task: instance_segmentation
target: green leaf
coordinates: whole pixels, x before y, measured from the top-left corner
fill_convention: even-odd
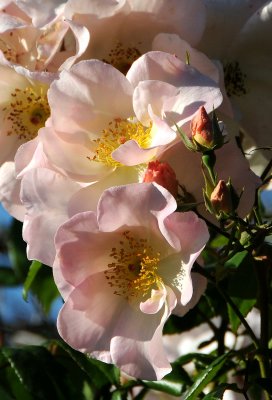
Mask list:
[[[13,400],[13,397],[10,396],[2,386],[0,386],[0,396],[1,400]]]
[[[10,393],[12,397],[12,400],[16,399],[17,400],[33,400],[32,396],[29,393],[25,388],[13,368],[9,365],[8,367],[5,367],[5,369],[1,371],[1,378],[5,379],[5,383],[4,381],[5,386]]]
[[[71,357],[81,370],[85,372],[88,377],[100,388],[104,386],[109,384],[117,386],[121,385],[120,384],[120,370],[113,365],[104,363],[95,359],[93,359],[71,348],[65,343],[59,340],[60,341],[53,341],[52,344],[58,346],[63,350]]]
[[[37,400],[45,400],[52,399],[65,400],[66,396],[61,394],[58,383],[58,372],[54,364],[54,360],[50,353],[45,348],[38,346],[28,346],[22,349],[3,348],[2,352],[20,382],[26,391]]]
[[[45,313],[48,314],[52,305],[53,301],[59,296],[59,292],[55,284],[53,277],[52,268],[43,264],[41,269],[39,268],[31,284],[30,291],[34,294],[41,305]]]
[[[28,293],[35,278],[42,265],[39,261],[33,261],[30,266],[28,274],[23,287],[23,298],[26,302],[27,301],[28,295]]]
[[[187,372],[182,368],[181,363],[175,361],[172,365],[172,371],[161,380],[159,381],[142,381],[145,387],[151,389],[167,393],[168,394],[176,396],[180,396],[185,390],[187,386],[192,384],[192,381]]]
[[[24,281],[29,269],[29,261],[26,256],[26,244],[22,238],[22,223],[14,219],[9,230],[9,233],[7,241],[8,245],[8,254],[11,261],[11,264],[17,278],[20,283]]]
[[[182,398],[184,400],[196,400],[198,395],[202,392],[205,387],[209,384],[222,368],[228,359],[229,355],[230,356],[230,352],[219,357],[215,360],[205,369],[197,376],[195,380],[193,385],[187,391]]]
[[[248,253],[245,249],[244,251],[238,252],[235,255],[225,262],[225,264],[224,264],[226,268],[231,268],[235,269],[237,268],[245,261],[249,254]]]
[[[122,396],[122,392],[118,390],[117,390],[115,391],[114,391],[112,395],[111,400],[122,400],[125,398]]]
[[[219,400],[223,399],[224,393],[227,390],[232,390],[236,392],[238,390],[237,385],[233,384],[224,384],[226,383],[219,385],[216,389],[211,392],[204,397],[203,400]]]
[[[185,355],[178,358],[173,364],[176,365],[185,365],[193,361],[198,361],[205,365],[209,365],[214,361],[215,357],[207,354],[199,353],[189,353]]]
[[[228,243],[228,238],[222,235],[217,235],[210,243],[211,248],[215,248],[215,249],[223,247],[227,245]]]
[[[181,139],[186,147],[191,151],[196,151],[196,149],[193,143],[192,142],[184,132],[175,124],[178,132],[180,134],[181,138]]]
[[[244,317],[250,312],[256,303],[256,299],[248,300],[244,300],[236,298],[231,298],[239,309],[241,313]],[[228,310],[229,318],[232,329],[234,333],[236,333],[241,323],[240,319],[239,318],[233,310],[231,306],[229,304],[228,306]]]
[[[251,256],[245,251],[242,252],[238,253],[228,261],[230,266],[231,264],[234,269],[233,274],[229,278],[228,286],[227,290],[229,295],[244,317],[246,316],[256,303],[257,299],[257,279],[254,266],[254,262]],[[233,310],[229,304],[228,309],[229,318],[233,332],[237,332],[237,330],[241,323],[239,318]]]
[[[151,389],[159,391],[175,396],[180,396],[184,390],[184,385],[181,383],[177,382],[173,382],[163,379],[159,381],[142,381],[145,387]]]

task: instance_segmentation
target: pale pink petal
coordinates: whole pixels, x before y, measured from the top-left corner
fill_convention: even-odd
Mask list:
[[[272,146],[272,140],[270,111],[272,106],[271,91],[271,76],[272,62],[271,58],[272,44],[270,39],[272,34],[272,2],[267,2],[265,6],[261,7],[247,22],[243,27],[237,36],[230,50],[231,61],[237,61],[242,72],[245,76],[244,82],[245,92],[242,96],[233,95],[232,99],[234,103],[239,109],[241,113],[241,118],[239,122],[242,130],[253,139],[257,146],[261,148]],[[265,153],[267,159],[271,159],[271,150]]]
[[[128,72],[127,77],[135,88],[142,80],[161,80],[178,88],[178,94],[174,96],[165,99],[162,109],[162,116],[164,112],[167,121],[171,125],[177,124],[181,126],[185,124],[184,129],[188,129],[189,122],[194,114],[202,104],[210,112],[221,104],[222,100],[222,95],[217,83],[215,81],[204,75],[192,67],[186,64],[173,55],[156,51],[158,52],[149,52],[135,61]]]
[[[74,194],[69,203],[69,214],[73,215],[79,212],[90,211],[95,211],[97,207],[98,201],[104,190],[114,186],[118,186],[126,184],[134,183],[139,181],[139,173],[137,168],[120,167],[108,175],[96,182],[83,188],[79,191]]]
[[[75,55],[70,57],[60,66],[60,70],[67,69],[71,68],[71,67],[75,62],[85,51],[88,45],[90,38],[90,34],[86,27],[80,25],[72,21],[66,20],[66,22],[72,31],[76,41],[76,51]]]
[[[0,201],[2,205],[9,213],[11,215],[18,220],[23,221],[24,219],[25,211],[26,211],[20,200],[20,182],[16,178],[14,162],[5,162],[0,168]]]
[[[233,113],[231,104],[225,90],[223,69],[221,63],[217,61],[211,60],[203,53],[192,47],[185,40],[181,39],[178,35],[172,34],[159,33],[154,39],[152,47],[153,50],[158,50],[167,52],[175,55],[181,60],[185,62],[188,57],[190,65],[200,71],[204,75],[208,76],[213,80],[218,83],[223,96],[223,102],[221,106],[220,105],[220,110],[230,117],[233,117]]]
[[[177,57],[175,55],[160,51],[151,51],[142,56],[134,62],[127,74],[127,78],[135,88],[141,81],[150,80],[156,80],[165,82],[179,88],[192,85],[201,86],[210,86],[215,88],[217,95],[219,91],[214,82],[201,74],[198,73],[188,65],[186,64],[186,60],[181,60]]]
[[[27,250],[27,254],[29,259],[39,260],[45,264],[52,266],[55,256],[54,236],[59,226],[68,218],[67,207],[67,203],[74,192],[80,188],[77,184],[58,174],[53,171],[46,169],[39,168],[30,171],[23,176],[21,187],[21,199],[27,211],[24,222],[23,231],[23,238],[28,243]]]
[[[0,33],[2,34],[7,31],[20,28],[27,26],[26,25],[25,21],[22,21],[22,20],[15,17],[14,16],[3,13],[1,13],[0,16]]]
[[[168,145],[176,139],[176,132],[171,129],[167,123],[153,113],[150,105],[148,108],[150,117],[152,120],[152,128],[150,134],[151,138],[152,138],[151,142],[150,147],[146,148],[141,148],[135,140],[130,140],[121,145],[115,150],[111,154],[112,158],[124,165],[131,166],[146,163],[156,156],[162,153],[166,146]]]
[[[201,275],[197,273],[192,272],[191,276],[192,280],[193,291],[191,299],[189,300],[187,304],[183,305],[180,300],[177,293],[175,292],[178,299],[177,305],[173,311],[173,314],[177,315],[181,317],[184,315],[197,304],[200,298],[204,293],[206,289],[207,285],[207,279],[205,278]]]
[[[163,286],[163,288],[156,290],[152,289],[151,292],[151,297],[144,302],[140,302],[140,309],[143,313],[150,314],[154,314],[158,312],[161,309],[165,302],[167,294],[166,290]]]
[[[8,65],[13,67],[16,72],[16,73],[25,77],[29,82],[27,86],[30,86],[31,83],[36,81],[49,85],[56,79],[58,79],[58,73],[55,73],[43,71],[31,71],[19,65],[13,64],[15,65]]]
[[[192,212],[188,212],[184,213],[173,213],[164,220],[164,224],[166,229],[167,237],[173,240],[173,246],[179,251],[160,261],[159,272],[165,278],[165,283],[175,288],[180,292],[179,297],[179,301],[182,305],[186,305],[192,297],[193,289],[191,278],[191,269],[195,261],[203,249],[209,238],[209,233],[206,225],[204,221],[198,218],[196,214]]]
[[[182,255],[183,262],[188,263],[188,261],[194,258],[196,259],[208,240],[209,238],[209,234],[208,229],[204,221],[197,216],[194,212],[190,211],[189,212],[179,213],[174,213],[168,216],[164,221],[165,226],[168,232],[170,233],[173,245],[179,251],[181,251]],[[186,232],[186,235],[183,233]]]
[[[172,129],[170,128],[169,123],[168,123],[164,120],[163,120],[154,113],[152,108],[149,104],[148,110],[150,117],[152,121],[152,126],[151,135],[152,139],[151,144],[153,146],[160,146],[160,149],[157,150],[161,153],[164,149],[167,144],[168,145],[175,140],[177,136],[176,132]]]
[[[114,168],[106,165],[104,163],[92,161],[92,157],[94,156],[92,141],[82,135],[82,132],[74,132],[74,135],[68,136],[56,131],[51,126],[39,129],[39,138],[43,146],[43,151],[46,157],[55,168],[59,169],[61,173],[68,176],[73,180],[85,182],[93,182],[105,176],[114,170]]]
[[[180,94],[172,98],[166,99],[164,103],[163,109],[165,117],[169,124],[173,125],[175,124],[182,128],[184,132],[190,135],[190,122],[194,114],[198,111],[199,107],[204,106],[208,113],[219,107],[223,99],[222,95],[217,85],[207,77],[202,75],[203,82],[193,83],[181,88]],[[192,78],[198,74],[195,70],[191,69]]]
[[[223,101],[221,105],[219,106],[218,111],[223,113],[225,119],[225,116],[229,117],[233,119],[235,116],[234,108],[227,94],[224,79],[224,71],[223,66],[221,62],[217,60],[213,60],[214,64],[217,68],[219,73],[219,85],[223,97]]]
[[[45,2],[42,0],[35,0],[34,2],[31,0],[17,0],[16,3],[28,16],[32,18],[33,25],[37,27],[41,27],[51,21],[55,18],[62,13],[63,5],[62,0],[48,0]]]
[[[115,118],[127,118],[133,115],[132,102],[132,87],[123,74],[111,66],[95,59],[87,61],[82,61],[75,65],[68,71],[62,71],[60,75],[60,79],[53,82],[48,93],[48,97],[51,108],[51,114],[54,128],[62,132],[71,133],[78,130],[89,132],[95,132],[96,136],[104,129],[106,124]]]
[[[153,51],[163,51],[174,55],[184,62],[187,62],[188,57],[189,64],[200,71],[203,74],[208,76],[215,81],[218,82],[219,78],[219,74],[217,68],[213,63],[205,54],[194,48],[187,42],[176,34],[159,33],[154,39],[152,46]]]
[[[226,52],[234,41],[236,36],[244,24],[257,9],[265,4],[268,0],[205,0],[205,4],[207,11],[207,21],[206,28],[198,47],[200,49],[211,57],[221,59],[225,57]]]
[[[157,147],[146,148],[148,149],[141,148],[135,140],[129,140],[121,145],[115,150],[111,153],[112,158],[117,161],[124,165],[129,166],[134,166],[142,163],[146,163],[154,157],[157,153]]]
[[[154,322],[156,321],[154,318],[158,316],[158,314],[139,314],[132,319],[130,325],[128,325],[133,331],[131,335],[124,333],[120,336],[116,335],[111,342],[111,351],[113,362],[122,368],[123,371],[130,375],[149,380],[160,379],[171,371],[171,367],[164,351],[162,340],[162,329],[165,322],[176,303],[176,299],[174,294],[170,288],[168,288],[168,303],[165,308],[164,314],[161,318],[161,321],[157,321],[157,327],[151,327],[152,317]],[[148,340],[148,335],[145,339],[144,332],[154,332],[153,336]],[[134,316],[123,314],[129,319]]]
[[[162,0],[150,1],[140,0],[136,1],[132,0],[127,0],[131,6],[137,17],[136,11],[142,17],[144,26],[140,25],[137,32],[136,27],[135,28],[136,34],[133,35],[139,38],[138,40],[146,40],[145,35],[151,41],[155,34],[161,32],[173,32],[178,34],[192,44],[196,44],[200,39],[204,29],[206,18],[205,7],[202,1],[196,0],[170,0],[166,1]],[[126,28],[129,29],[132,22],[129,20]],[[143,34],[139,28],[144,29],[145,37]],[[152,19],[152,14],[155,14],[155,18]],[[142,37],[138,37],[142,33]],[[145,13],[147,14],[145,19]]]
[[[134,371],[133,376],[157,379],[154,369],[160,377],[171,370],[163,350],[161,337],[162,326],[175,304],[174,293],[170,294],[169,308],[165,310],[164,315],[160,313],[153,316],[142,313],[134,307],[130,306],[122,297],[114,295],[112,289],[106,284],[104,273],[96,274],[85,280],[71,293],[60,313],[58,319],[58,329],[60,334],[69,345],[81,351],[89,353],[95,352],[96,357],[100,351],[104,354],[110,350],[113,362],[128,374]],[[134,342],[134,351],[127,351]]]
[[[126,306],[122,297],[114,295],[112,289],[107,285],[104,273],[97,273],[90,278],[84,280],[81,284],[76,287],[67,300],[59,314],[57,323],[58,331],[65,341],[72,347],[83,352],[90,352],[109,351],[110,347],[110,342],[114,328],[117,323],[123,307]]]
[[[120,239],[120,235],[113,232],[106,234],[101,234],[98,229],[96,215],[92,212],[85,212],[76,215],[62,225],[56,234],[55,241],[57,252],[56,262],[57,268],[61,269],[61,275],[71,286],[76,286],[89,276],[108,268],[108,264],[112,262],[112,258],[110,256],[112,249]],[[76,264],[76,270],[74,267]]]
[[[133,184],[111,188],[104,192],[98,205],[98,222],[101,230],[105,232],[115,230],[123,226],[138,226],[147,227],[157,233],[158,229],[157,220],[162,220],[168,215],[176,209],[176,202],[172,195],[160,185],[145,183],[140,184]],[[114,215],[112,215],[112,210],[114,210]],[[130,201],[132,197],[134,201]]]
[[[171,97],[177,95],[178,91],[176,87],[165,82],[151,80],[142,81],[138,84],[133,93],[133,105],[135,114],[137,118],[143,125],[148,126],[151,120],[148,110],[148,106],[151,105],[153,111],[156,115],[161,116],[162,111],[164,102],[166,98]]]
[[[15,162],[17,177],[21,179],[25,173],[33,169],[38,168],[48,168],[54,170],[55,169],[50,163],[44,152],[43,144],[36,138],[22,145],[18,150],[15,157]]]
[[[58,71],[58,66],[52,67],[52,64],[56,64],[56,57],[61,54],[61,55],[65,52],[62,49],[64,45],[64,40],[69,30],[69,24],[65,21],[59,20],[54,23],[50,24],[45,28],[44,28],[35,45],[38,54],[35,69],[37,70]]]
[[[76,14],[81,15],[87,14],[100,16],[98,17],[102,18],[111,17],[123,8],[127,0],[119,0],[118,2],[114,0],[92,0],[90,3],[90,0],[68,0],[65,9],[65,14],[68,18],[72,18]]]

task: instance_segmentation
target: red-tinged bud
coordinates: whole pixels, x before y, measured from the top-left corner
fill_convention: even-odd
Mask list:
[[[220,180],[211,194],[210,199],[210,201],[216,213],[224,212],[227,213],[231,213],[233,209],[232,199],[229,186],[228,185],[224,180]]]
[[[221,147],[224,143],[224,137],[220,129],[218,121],[214,112],[211,119],[203,106],[201,106],[193,119],[192,118],[191,124],[192,140],[196,147],[197,151],[204,152],[208,150],[213,150]]]
[[[148,167],[143,178],[143,182],[155,182],[165,188],[176,198],[178,194],[178,183],[175,172],[167,162],[160,162],[157,160],[155,161],[149,162]]]
[[[201,145],[208,148],[213,146],[213,142],[212,123],[204,107],[205,106],[201,106],[198,111],[194,118],[193,118],[191,122],[191,126],[192,136],[195,141]]]

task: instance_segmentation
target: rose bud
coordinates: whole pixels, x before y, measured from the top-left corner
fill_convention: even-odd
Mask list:
[[[229,186],[224,180],[219,180],[218,184],[216,186],[211,194],[210,199],[212,205],[216,213],[224,212],[227,213],[231,213],[233,209],[232,199]]]
[[[157,160],[149,163],[144,175],[143,182],[155,182],[165,188],[176,198],[178,194],[178,180],[176,179],[176,175],[174,171],[171,167],[167,162],[160,162]]]
[[[205,109],[204,106],[201,106],[191,122],[192,139],[199,151],[213,150],[222,146],[224,142],[224,137],[218,123],[217,118],[214,113],[212,119],[210,118]]]

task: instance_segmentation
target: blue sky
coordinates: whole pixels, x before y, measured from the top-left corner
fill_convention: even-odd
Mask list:
[[[22,286],[2,287],[0,285],[0,319],[5,324],[11,325],[18,322],[24,322],[28,324],[39,324],[41,321],[41,314],[34,299],[30,295],[28,302],[24,301],[22,297]],[[0,234],[3,229],[8,227],[12,220],[8,213],[5,211],[0,202]],[[62,304],[61,298],[54,302],[51,312],[47,319],[55,321],[59,310]],[[7,255],[0,254],[0,266],[10,266],[10,262]]]

